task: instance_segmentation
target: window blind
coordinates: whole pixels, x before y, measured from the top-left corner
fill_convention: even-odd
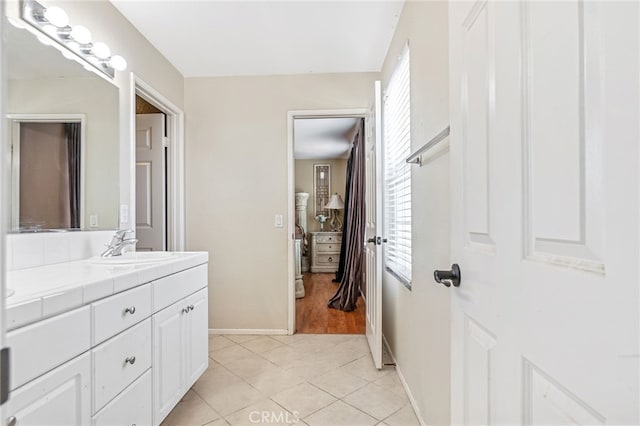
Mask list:
[[[411,250],[411,173],[410,165],[404,160],[410,155],[411,144],[410,117],[410,55],[408,45],[390,79],[385,95],[383,112],[384,138],[384,199],[385,203],[384,216],[385,235],[388,241],[385,247],[385,267],[405,284],[410,285],[412,273]]]

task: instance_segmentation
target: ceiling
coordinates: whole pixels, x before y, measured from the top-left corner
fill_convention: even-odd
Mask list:
[[[316,118],[294,119],[294,156],[295,160],[310,159],[324,160],[341,158],[343,159],[348,158],[350,151],[352,141],[350,136],[359,119],[354,117],[342,117],[338,118]]]
[[[227,0],[176,1],[110,0],[114,5],[185,77],[205,77],[239,75],[273,75],[315,73],[376,72],[380,70],[403,6],[403,0],[299,0],[295,1],[265,0],[261,1]]]

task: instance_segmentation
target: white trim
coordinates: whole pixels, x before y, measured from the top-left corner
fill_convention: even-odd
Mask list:
[[[288,229],[288,324],[288,334],[295,334],[295,262],[294,247],[293,243],[295,231],[295,177],[294,144],[293,127],[295,118],[315,118],[338,117],[360,117],[365,118],[368,112],[368,108],[355,108],[351,109],[306,110],[296,110],[288,111],[287,116],[287,135],[288,193],[287,223]]]
[[[386,338],[383,333],[383,343],[385,347],[388,354],[395,365],[395,370],[407,395],[411,405],[417,418],[421,426],[426,426],[426,423],[418,406],[415,399],[412,394],[410,389],[393,353],[390,348],[390,347]]]
[[[135,96],[137,95],[153,104],[165,113],[167,117],[167,132],[169,140],[168,159],[167,210],[168,214],[167,221],[168,225],[167,248],[172,251],[185,251],[185,209],[184,126],[184,111],[145,82],[139,77],[132,73],[132,97],[133,107],[131,117],[133,130],[135,135]],[[135,144],[134,144],[131,192],[132,206],[135,206],[135,158]]]
[[[291,334],[285,329],[209,329],[209,334],[230,335],[284,335]]]
[[[85,228],[86,200],[86,114],[79,113],[67,114],[7,114],[6,117],[11,123],[11,133],[10,146],[12,147],[11,158],[11,180],[10,184],[11,206],[10,229],[15,230],[19,229],[19,198],[20,148],[20,123],[30,122],[33,123],[75,123],[79,122],[81,124],[80,137],[80,149],[81,153],[80,164],[80,230],[90,230]],[[17,140],[18,144],[14,144]]]

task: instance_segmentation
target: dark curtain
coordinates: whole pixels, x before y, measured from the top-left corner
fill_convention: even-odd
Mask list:
[[[340,284],[336,293],[328,302],[328,307],[345,311],[355,310],[362,282],[363,272],[363,250],[365,227],[365,157],[364,134],[364,120],[361,120],[355,135],[353,145],[347,165],[347,186],[345,194],[344,224],[340,260],[337,274]]]
[[[67,143],[68,163],[69,185],[70,219],[70,228],[80,228],[80,198],[81,158],[81,134],[81,127],[80,123],[65,123],[65,130]]]
[[[351,181],[352,163],[353,155],[350,155],[348,159],[346,171],[345,205],[343,211],[343,226],[338,270],[336,272],[336,277],[331,281],[340,283],[344,275],[345,268],[347,239],[347,223],[349,212],[349,204],[351,189],[350,183]]]

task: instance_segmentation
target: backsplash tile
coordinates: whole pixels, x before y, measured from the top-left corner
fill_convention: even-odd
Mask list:
[[[44,257],[43,264],[53,264],[65,262],[69,261],[69,238],[64,232],[63,234],[57,233],[50,233],[44,234],[44,233],[39,236],[43,241],[43,253]]]
[[[35,267],[84,259],[100,255],[116,230],[102,230],[100,231],[83,231],[19,234],[7,234],[6,239],[6,250],[7,254],[6,265],[8,271]]]
[[[25,269],[40,266],[44,264],[44,240],[40,235],[32,234],[26,235],[20,235],[21,238],[14,239],[13,244],[13,269]]]

